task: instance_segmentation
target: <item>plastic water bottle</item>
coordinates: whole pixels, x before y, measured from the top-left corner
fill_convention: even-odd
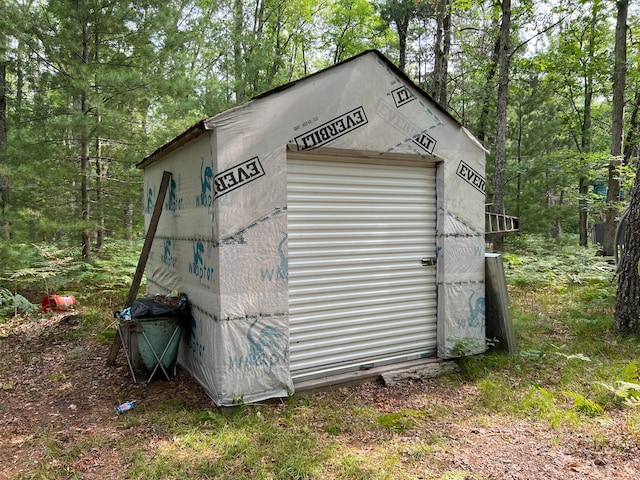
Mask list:
[[[119,415],[123,414],[134,408],[134,403],[133,401],[129,401],[122,404],[117,407],[117,411]]]

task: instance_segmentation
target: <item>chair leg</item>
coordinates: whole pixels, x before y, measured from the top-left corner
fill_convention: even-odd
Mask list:
[[[116,321],[116,329],[120,338],[125,355],[129,369],[133,379],[134,385],[137,381],[131,361],[130,357],[130,353],[127,347],[120,325]]]
[[[162,360],[166,354],[174,339],[176,335],[180,330],[180,326],[176,326],[160,357],[159,358],[153,347],[144,330],[142,330],[143,337],[144,337],[153,355],[156,360],[156,364],[147,381],[148,384],[153,377],[159,366],[168,381],[171,378],[162,364]]]
[[[153,377],[159,366],[166,377],[168,381],[170,378],[161,362],[161,357],[159,358],[145,332],[142,329],[142,334],[150,349],[156,361],[155,367],[149,376],[147,383],[149,383]]]

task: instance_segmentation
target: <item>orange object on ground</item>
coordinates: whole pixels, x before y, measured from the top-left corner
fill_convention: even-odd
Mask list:
[[[49,311],[65,311],[71,309],[75,305],[76,301],[74,295],[60,295],[52,294],[44,297],[42,301],[42,309],[45,314]]]

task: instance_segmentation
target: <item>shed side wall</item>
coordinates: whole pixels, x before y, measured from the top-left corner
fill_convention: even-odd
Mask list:
[[[144,181],[146,194],[145,209],[145,222],[147,227],[163,171],[172,171],[172,178],[146,268],[147,282],[147,295],[166,295],[175,290],[187,293],[192,305],[192,319],[188,329],[183,335],[179,350],[178,360],[217,402],[220,397],[218,374],[212,366],[219,363],[220,339],[218,319],[220,319],[219,242],[215,239],[213,197],[208,181],[213,177],[213,161],[215,149],[214,132],[207,132],[145,169]]]

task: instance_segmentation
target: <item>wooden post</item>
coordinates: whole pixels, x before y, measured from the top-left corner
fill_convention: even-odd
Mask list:
[[[135,299],[137,295],[153,241],[161,215],[166,194],[172,176],[172,172],[164,171],[148,229],[146,235],[145,240],[129,292],[124,305],[125,308],[130,307]],[[120,339],[116,336],[113,341],[108,354],[107,361],[107,366],[113,366],[120,346]]]

